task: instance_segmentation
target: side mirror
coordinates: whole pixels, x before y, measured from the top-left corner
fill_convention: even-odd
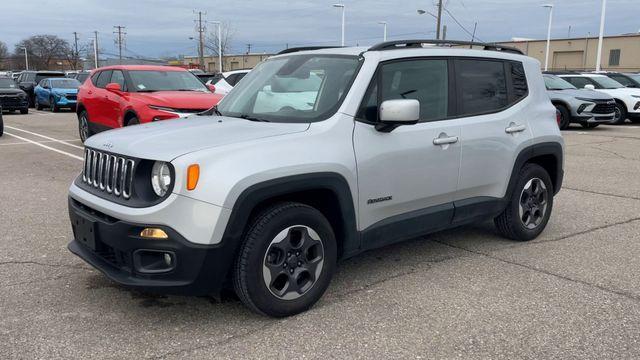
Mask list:
[[[586,84],[584,87],[584,89],[593,90],[595,90],[595,86],[591,84]]]
[[[206,85],[209,90],[213,93],[215,93],[215,85],[211,84],[208,84]]]
[[[105,88],[106,90],[117,93],[121,92],[122,90],[119,84],[117,83],[110,83],[105,86]]]
[[[383,132],[389,132],[401,125],[410,125],[415,124],[419,121],[420,113],[420,101],[413,99],[399,99],[395,100],[386,100],[380,105],[379,116],[380,122],[376,126],[376,130]]]

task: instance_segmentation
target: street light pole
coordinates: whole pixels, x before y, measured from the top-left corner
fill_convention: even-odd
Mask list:
[[[596,63],[596,71],[601,71],[601,57],[603,38],[604,26],[605,20],[606,0],[602,0],[602,5],[599,35]]]
[[[549,20],[548,25],[547,38],[545,56],[545,63],[544,70],[547,71],[548,69],[548,65],[550,46],[551,28],[552,24],[553,10],[554,5],[552,4],[546,4],[541,6],[548,8],[550,9],[549,14]]]
[[[379,24],[383,25],[384,30],[383,33],[383,41],[387,42],[387,22],[385,21],[380,21]]]
[[[342,9],[342,13],[341,30],[341,46],[345,47],[345,5],[343,4],[333,4],[333,7],[340,8]]]
[[[23,47],[25,56],[25,70],[29,70],[28,58],[28,54],[27,49],[26,47]]]

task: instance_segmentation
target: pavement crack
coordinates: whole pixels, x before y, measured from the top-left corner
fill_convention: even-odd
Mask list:
[[[627,195],[624,196],[615,194],[599,192],[596,191],[586,190],[564,186],[561,188],[575,191],[582,192],[599,195],[615,197],[625,199],[640,200],[640,198]]]
[[[83,265],[56,264],[52,264],[34,261],[3,261],[5,262],[0,262],[0,266],[7,265],[35,265],[48,267],[61,268],[65,268],[80,269],[84,270],[89,269],[89,268]]]

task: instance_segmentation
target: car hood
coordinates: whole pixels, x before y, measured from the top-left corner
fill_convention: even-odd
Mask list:
[[[615,89],[599,89],[604,93],[609,94],[612,96],[628,96],[633,95],[640,96],[640,89],[630,88],[619,88]]]
[[[612,99],[610,96],[604,93],[593,90],[583,89],[567,89],[565,90],[549,90],[548,92],[550,97],[554,98],[555,97],[561,97],[565,96],[585,98],[585,99],[602,100],[607,100]]]
[[[145,93],[132,93],[142,101],[150,105],[163,106],[178,109],[201,109],[205,110],[209,109],[218,103],[222,99],[221,95],[208,92],[207,93],[198,91],[157,91],[159,92]]]
[[[52,92],[68,94],[76,94],[78,93],[78,89],[60,88],[51,88]]]
[[[13,95],[17,94],[24,93],[24,91],[20,89],[16,88],[0,88],[0,95]]]
[[[182,155],[200,150],[265,138],[306,131],[309,127],[309,123],[276,123],[256,122],[237,118],[217,116],[203,116],[193,115],[182,119],[175,119],[138,125],[103,132],[88,138],[84,145],[92,148],[132,157],[155,160],[170,161]]]

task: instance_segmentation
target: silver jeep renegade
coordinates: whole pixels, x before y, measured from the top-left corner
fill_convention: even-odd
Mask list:
[[[74,237],[68,249],[122,285],[158,292],[218,296],[222,290],[232,290],[253,311],[271,316],[289,316],[309,309],[327,289],[338,261],[371,249],[469,223],[493,219],[501,235],[520,242],[534,239],[543,231],[552,213],[554,195],[559,191],[563,177],[563,142],[537,61],[521,54],[518,50],[495,45],[419,40],[386,42],[369,48],[290,49],[257,65],[213,110],[183,119],[145,124],[101,133],[86,140],[84,169],[69,189],[69,211]]]

